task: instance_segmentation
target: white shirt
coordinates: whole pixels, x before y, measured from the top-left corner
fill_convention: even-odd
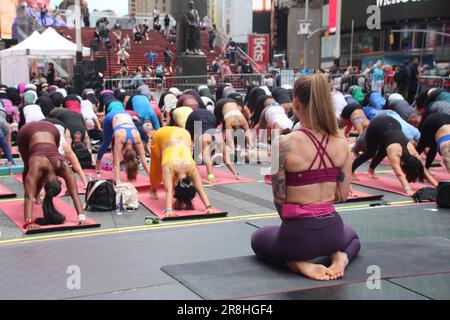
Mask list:
[[[31,104],[32,105],[28,105],[23,108],[24,118],[25,116],[25,122],[28,123],[40,121],[45,119],[45,117],[39,105]]]
[[[341,115],[341,114],[346,105],[348,104],[344,96],[341,92],[337,91],[334,91],[332,95],[333,104],[335,109],[336,116],[339,120]]]
[[[83,100],[81,103],[81,112],[85,120],[89,120],[89,119],[93,120],[97,119],[97,115],[95,114],[93,104],[88,100]]]

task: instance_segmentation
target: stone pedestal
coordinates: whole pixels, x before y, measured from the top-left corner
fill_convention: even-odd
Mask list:
[[[177,57],[177,77],[198,76],[205,76],[205,83],[206,85],[207,69],[207,56],[182,54]]]

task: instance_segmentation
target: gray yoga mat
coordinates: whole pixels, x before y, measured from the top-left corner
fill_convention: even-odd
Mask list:
[[[242,299],[309,289],[355,283],[364,283],[374,273],[369,270],[379,268],[381,279],[391,279],[441,273],[450,273],[450,240],[443,238],[418,238],[405,240],[368,243],[363,243],[361,251],[348,267],[343,279],[325,282],[319,281],[314,281],[292,273],[286,269],[274,267],[264,263],[254,256],[248,256],[168,266],[160,268],[165,272],[205,299]]]

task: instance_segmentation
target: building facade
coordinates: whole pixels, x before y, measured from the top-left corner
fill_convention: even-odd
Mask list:
[[[166,13],[171,13],[172,4],[172,0],[129,0],[129,13],[134,13],[137,15],[152,15],[156,6],[160,10],[161,14]]]
[[[209,11],[215,14],[212,19],[219,29],[223,31],[228,36],[237,42],[244,43],[248,43],[248,35],[252,33],[253,15],[253,0],[217,0],[213,1],[210,1],[210,9]]]

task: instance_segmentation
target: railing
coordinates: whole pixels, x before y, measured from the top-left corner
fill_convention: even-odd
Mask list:
[[[118,17],[109,12],[99,11],[94,11],[90,13],[90,27],[96,27],[96,21],[101,18],[106,17],[110,24],[110,28],[112,28],[116,22],[120,23],[122,29],[133,29],[137,25],[142,25],[146,19],[151,30],[153,30],[154,19],[153,15],[143,14],[145,13],[137,13],[135,16],[136,21],[134,23],[130,18],[130,16]],[[58,10],[57,16],[65,22],[67,27],[71,28],[75,27],[75,13],[73,5],[66,10]],[[167,13],[161,13],[159,20],[162,26],[162,31],[164,28],[164,18]],[[177,24],[172,15],[168,14],[171,20],[170,28]],[[85,26],[82,20],[82,26]]]
[[[258,70],[262,67],[243,50],[238,46],[237,49],[238,56],[242,57],[241,58],[245,57],[249,61],[252,66],[254,70],[254,71],[259,72]],[[218,28],[217,29],[217,35],[219,39],[219,43],[218,43],[220,47],[226,46],[229,42],[231,38],[227,36],[224,31]],[[204,22],[210,26],[214,25],[213,24],[211,20],[207,17],[204,17]]]
[[[422,76],[420,77],[419,78],[419,83],[420,89],[421,91],[426,90],[432,88],[438,88],[450,91],[450,77],[427,76]]]
[[[182,77],[170,76],[162,78],[150,77],[135,79],[131,77],[127,78],[122,78],[104,79],[104,89],[115,89],[119,88],[127,90],[129,92],[134,93],[139,86],[146,85],[155,91],[166,90],[172,87],[176,87],[182,91],[189,89],[196,89],[201,85],[208,85],[213,92],[220,85],[224,83],[230,83],[238,91],[245,91],[247,85],[251,84],[262,85],[263,76],[259,74],[235,74],[223,77],[210,74],[206,76],[188,76]]]

